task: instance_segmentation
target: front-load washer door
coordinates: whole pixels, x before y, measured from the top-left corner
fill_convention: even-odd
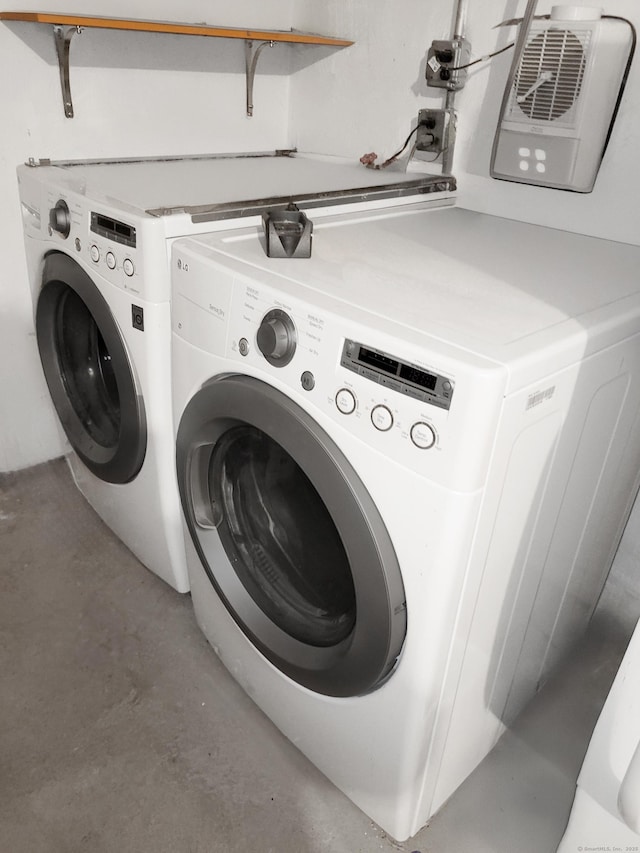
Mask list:
[[[59,418],[73,449],[91,472],[104,481],[114,483],[130,482],[141,468],[146,452],[147,432],[144,405],[123,337],[107,303],[90,277],[73,259],[63,253],[55,252],[46,256],[36,312],[37,341],[46,381]]]
[[[177,440],[177,471],[183,507],[195,548],[212,584],[240,628],[263,655],[290,678],[316,692],[336,696],[353,696],[372,691],[386,679],[400,654],[406,631],[406,606],[401,572],[388,531],[368,491],[338,446],[301,407],[268,384],[246,376],[228,375],[205,384],[188,404],[181,419]]]

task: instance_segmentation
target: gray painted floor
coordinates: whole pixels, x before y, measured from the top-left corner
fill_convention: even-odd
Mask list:
[[[514,727],[425,830],[403,845],[391,840],[344,797],[277,732],[224,670],[196,627],[189,596],[180,596],[142,567],[101,522],[73,486],[66,465],[60,460],[0,478],[0,670],[0,849],[17,853],[121,853],[128,851],[162,853],[249,853],[368,853],[397,850],[442,853],[554,853],[569,812],[577,773],[592,729],[626,643],[626,636],[595,627],[565,670],[549,683]]]

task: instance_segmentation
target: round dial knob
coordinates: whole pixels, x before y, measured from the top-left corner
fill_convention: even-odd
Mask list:
[[[70,234],[71,222],[70,212],[67,203],[61,198],[49,212],[49,224],[52,230],[58,233],[65,238]]]
[[[297,340],[295,327],[290,317],[283,311],[279,309],[273,309],[264,316],[259,327],[256,340],[258,348],[268,362],[277,367],[283,367],[291,361],[295,352]]]

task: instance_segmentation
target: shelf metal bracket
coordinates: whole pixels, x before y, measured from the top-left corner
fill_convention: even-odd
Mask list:
[[[53,25],[54,38],[59,68],[64,110],[66,118],[74,118],[74,113],[71,94],[69,64],[70,43],[74,34],[82,32],[82,26],[75,26],[67,27],[60,25]]]
[[[275,43],[273,40],[261,42],[253,53],[253,41],[249,40],[245,40],[245,56],[246,78],[246,112],[248,117],[253,117],[253,88],[257,62],[258,58],[264,47],[274,47]]]

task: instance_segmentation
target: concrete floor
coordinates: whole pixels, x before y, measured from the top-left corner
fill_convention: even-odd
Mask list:
[[[224,670],[196,626],[189,597],[177,594],[140,565],[101,522],[73,486],[65,463],[60,460],[0,478],[1,571],[0,576],[0,823],[1,849],[15,853],[147,853],[249,853],[368,853],[399,850],[426,853],[554,853],[569,814],[577,773],[592,729],[628,637],[595,627],[565,670],[552,680],[493,752],[424,830],[403,845],[393,841],[345,798],[280,735]]]

